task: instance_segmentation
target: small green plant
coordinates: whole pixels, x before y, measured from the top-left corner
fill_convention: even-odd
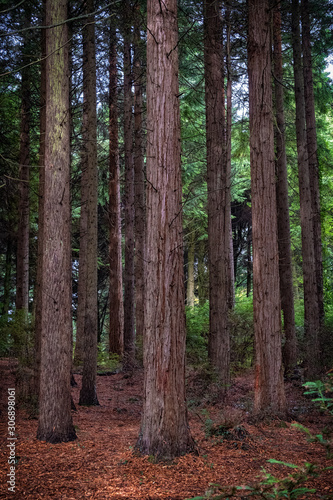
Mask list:
[[[295,423],[296,424],[292,424],[292,426],[305,433],[307,437],[307,441],[311,443],[317,443],[324,447],[326,451],[326,457],[329,459],[333,458],[332,441],[330,437],[331,433],[328,431],[324,431],[320,434],[313,435],[309,429],[301,424]]]
[[[231,486],[223,487],[217,484],[211,484],[209,489],[204,496],[199,496],[188,500],[217,500],[237,498],[243,499],[250,498],[270,500],[285,499],[293,500],[309,494],[316,493],[315,489],[308,488],[304,483],[311,478],[316,478],[322,470],[319,471],[315,465],[306,462],[303,466],[299,466],[271,459],[269,463],[282,465],[294,470],[286,477],[281,479],[269,473],[262,469],[263,479],[252,486]]]
[[[322,381],[323,380],[312,381],[306,382],[303,386],[307,389],[303,394],[313,396],[312,401],[318,404],[321,410],[329,413],[333,416],[333,398],[328,395],[333,393],[333,373],[329,372],[326,379]]]
[[[333,398],[329,396],[333,391],[333,381],[332,372],[329,372],[327,378],[324,380],[310,381],[302,385],[307,389],[304,393],[306,395],[313,396],[312,401],[319,405],[321,411],[326,412],[333,416]],[[300,424],[296,423],[293,426],[306,434],[308,442],[317,443],[323,446],[326,451],[326,455],[328,459],[333,458],[331,431],[328,429],[324,429],[322,433],[314,435],[308,428]]]

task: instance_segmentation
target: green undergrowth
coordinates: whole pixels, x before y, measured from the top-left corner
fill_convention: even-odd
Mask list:
[[[185,500],[225,500],[237,498],[243,500],[248,498],[269,500],[286,499],[292,500],[300,498],[312,498],[317,489],[308,487],[306,483],[310,480],[317,478],[326,471],[333,469],[333,467],[321,467],[308,462],[298,465],[269,458],[268,463],[288,468],[290,472],[284,477],[280,478],[262,468],[261,477],[251,485],[241,485],[223,486],[211,483],[204,495]],[[322,380],[307,382],[303,385],[306,390],[304,394],[310,397],[322,412],[333,417],[333,372],[329,371]],[[237,436],[241,440],[246,439],[247,435],[245,429],[240,425],[232,427],[232,422],[215,424],[206,411],[204,425],[206,438],[220,435],[224,439],[236,440]],[[320,433],[314,435],[308,428],[295,422],[292,426],[305,434],[308,442],[320,444],[325,450],[327,459],[333,458],[332,447],[331,430],[327,428]],[[332,498],[331,495],[323,495],[319,498],[326,499]]]

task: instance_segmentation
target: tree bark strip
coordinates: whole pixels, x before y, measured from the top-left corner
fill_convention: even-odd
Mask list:
[[[120,190],[119,154],[118,137],[117,89],[117,63],[116,34],[113,26],[111,23],[110,32],[110,44],[109,67],[110,76],[109,87],[109,193],[109,216],[110,236],[109,251],[110,273],[110,279],[109,298],[110,310],[109,319],[110,323],[109,338],[109,352],[122,356],[124,339],[123,340],[124,317],[123,305],[122,266],[121,227]]]
[[[320,359],[319,336],[320,321],[317,288],[314,245],[313,222],[313,217],[310,176],[307,146],[306,123],[303,73],[302,66],[302,51],[301,46],[299,0],[292,0],[292,38],[294,65],[295,97],[296,105],[296,130],[298,165],[299,188],[300,204],[300,216],[302,239],[302,258],[303,278],[304,300],[304,311],[306,354],[307,377],[311,378],[317,375],[320,369]]]
[[[322,246],[321,224],[320,203],[319,174],[317,148],[317,141],[315,108],[313,84],[312,57],[310,23],[309,4],[308,0],[301,0],[302,35],[303,63],[305,110],[306,120],[307,145],[310,180],[310,184],[313,218],[314,251],[316,271],[318,305],[321,325],[323,325],[325,316],[323,292],[323,269]]]
[[[230,343],[228,321],[231,269],[230,254],[230,225],[231,221],[230,202],[230,176],[227,168],[225,136],[225,114],[224,71],[222,36],[222,8],[220,0],[205,0],[204,6],[205,44],[204,56],[205,64],[206,136],[207,162],[208,213],[209,285],[210,322],[209,343],[209,357],[219,376],[222,386],[222,393],[226,390],[230,382]]]
[[[294,299],[292,269],[290,227],[287,167],[287,162],[285,140],[284,96],[282,83],[283,79],[282,53],[281,32],[281,18],[279,5],[274,7],[273,16],[273,35],[274,49],[273,53],[274,63],[274,67],[275,111],[276,115],[275,138],[276,143],[277,203],[278,227],[279,261],[281,304],[283,314],[284,322],[285,344],[283,350],[283,358],[285,373],[291,373],[297,362],[297,343],[295,327]]]
[[[59,25],[46,31],[46,122],[45,145],[45,178],[43,231],[42,304],[41,369],[39,407],[39,416],[37,438],[53,443],[70,441],[76,438],[71,413],[70,373],[71,369],[71,251],[70,231],[71,216],[69,192],[70,178],[70,140],[68,46],[67,24],[63,24],[67,17],[67,0],[46,0],[46,26]]]
[[[143,415],[137,447],[142,453],[165,459],[170,459],[194,450],[195,444],[189,432],[185,394],[185,343],[186,339],[184,301],[185,302],[183,267],[182,202],[179,95],[178,76],[178,52],[177,5],[176,0],[166,0],[162,3],[148,0],[147,39],[147,176],[146,297],[144,345],[144,367],[145,371]]]
[[[91,14],[94,10],[94,0],[86,0],[85,8],[88,15],[87,22],[83,30],[83,93],[84,97],[83,108],[83,146],[81,192],[81,211],[82,223],[80,229],[80,245],[79,266],[82,257],[84,261],[83,273],[79,270],[79,285],[81,284],[84,300],[84,309],[80,311],[83,316],[83,330],[77,333],[83,336],[83,361],[82,384],[80,395],[79,404],[88,405],[99,405],[96,390],[98,317],[97,298],[97,248],[98,244],[97,227],[98,180],[97,165],[97,126],[96,103],[96,68],[94,16]],[[84,246],[81,253],[81,238]]]
[[[132,369],[135,359],[135,269],[134,264],[135,242],[135,217],[134,194],[134,183],[133,132],[133,117],[132,70],[131,49],[132,45],[131,14],[131,8],[130,1],[126,0],[125,5],[124,30],[124,128],[125,170],[125,192],[124,196],[125,218],[125,256],[124,279],[124,348],[123,369]]]
[[[281,309],[280,300],[276,197],[274,154],[274,137],[272,107],[271,60],[270,16],[268,0],[249,0],[248,64],[250,116],[250,143],[253,251],[253,301],[256,356],[255,363],[255,392],[254,411],[258,414],[265,412],[284,414],[286,407],[283,378],[281,343]]]

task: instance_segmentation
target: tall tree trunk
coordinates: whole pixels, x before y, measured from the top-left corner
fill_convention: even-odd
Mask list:
[[[276,153],[276,167],[277,181],[276,185],[277,197],[278,233],[281,306],[283,313],[284,322],[285,344],[283,350],[283,358],[285,373],[291,373],[297,362],[297,343],[295,326],[294,302],[292,268],[290,228],[287,168],[287,162],[285,142],[285,132],[284,99],[282,82],[283,78],[281,31],[281,18],[279,5],[276,5],[273,12],[273,35],[274,49],[273,53],[274,63],[274,72],[275,106],[276,120],[275,131]]]
[[[71,366],[71,255],[70,229],[71,217],[69,193],[70,176],[69,85],[68,62],[68,44],[67,26],[64,22],[67,16],[67,0],[46,0],[46,26],[55,26],[46,30],[46,73],[48,77],[46,83],[46,123],[45,146],[45,187],[43,233],[42,305],[41,370],[38,425],[37,438],[53,443],[74,440],[76,436],[71,415],[70,370]]]
[[[205,240],[199,240],[198,247],[198,291],[199,305],[203,305],[206,301],[208,297],[207,277],[206,262],[205,263],[206,253],[206,244]]]
[[[307,141],[307,147],[309,167],[311,196],[312,203],[313,219],[314,251],[316,273],[318,304],[320,320],[321,325],[323,324],[325,315],[323,293],[323,272],[322,249],[320,206],[319,173],[318,167],[317,144],[316,123],[313,84],[312,59],[309,8],[309,0],[302,0],[302,34],[304,87],[305,106]]]
[[[186,293],[187,300],[186,302],[188,306],[192,307],[194,306],[195,298],[194,290],[195,286],[194,270],[195,248],[195,230],[192,230],[189,235],[188,250],[188,267],[187,290],[187,295]]]
[[[257,414],[263,412],[284,413],[286,406],[283,378],[281,343],[281,307],[280,300],[276,197],[274,154],[274,137],[272,107],[271,61],[270,27],[269,0],[249,0],[248,62],[249,84],[250,124],[251,183],[252,205],[253,267],[253,297],[256,358],[255,394],[254,409]]]
[[[144,170],[143,145],[143,100],[142,96],[143,86],[143,80],[142,76],[143,70],[141,63],[140,45],[141,41],[140,36],[140,26],[139,11],[136,9],[134,33],[134,63],[133,67],[134,75],[134,137],[135,141],[134,162],[135,190],[135,312],[136,334],[142,338],[144,327],[144,303],[145,297],[144,284],[145,262],[145,193]]]
[[[209,262],[209,293],[210,315],[209,352],[210,361],[217,370],[224,392],[230,383],[230,343],[228,323],[228,308],[229,286],[231,273],[230,268],[230,225],[231,221],[230,208],[230,181],[227,168],[225,142],[225,119],[223,55],[222,38],[222,8],[220,0],[205,0],[204,4],[205,46],[204,54],[205,62],[205,88],[207,165],[208,207],[208,240]]]
[[[5,265],[4,286],[3,299],[1,312],[1,316],[7,318],[9,310],[10,304],[11,281],[12,265],[12,261],[13,245],[12,236],[9,231],[7,235],[6,256]]]
[[[19,205],[18,209],[19,219],[17,239],[17,259],[16,282],[16,311],[23,311],[27,317],[29,302],[29,198],[29,181],[30,159],[30,116],[31,112],[30,67],[24,67],[22,71],[21,80],[21,126],[20,137],[19,176],[20,180],[19,187]],[[25,31],[23,45],[23,67],[29,63],[30,57],[26,54],[29,54],[27,30]],[[26,29],[31,23],[31,13],[28,6],[24,25]]]
[[[81,225],[80,238],[84,238],[83,251],[87,253],[83,256],[80,248],[80,258],[84,257],[85,264],[84,269],[85,274],[82,275],[79,267],[79,284],[82,283],[84,297],[85,308],[83,312],[83,344],[84,348],[82,380],[79,403],[83,405],[99,405],[96,390],[98,316],[97,303],[97,228],[98,178],[97,169],[97,126],[96,103],[96,67],[95,44],[95,28],[93,12],[94,8],[94,0],[86,0],[87,23],[83,31],[83,93],[84,97],[83,108],[83,145],[81,199],[81,214],[85,226]]]
[[[251,231],[249,226],[248,228],[248,232],[247,234],[248,236],[246,244],[246,296],[249,297],[251,293],[252,277],[252,257],[251,248],[252,244]]]
[[[195,449],[195,445],[189,431],[185,395],[185,342],[186,338],[184,302],[182,218],[182,205],[179,96],[178,78],[177,21],[177,0],[165,0],[162,4],[153,0],[148,0],[147,43],[147,179],[146,296],[144,347],[144,365],[145,371],[143,415],[137,447],[142,453],[165,459],[170,459]]]
[[[118,134],[117,91],[117,64],[116,33],[111,23],[110,32],[110,45],[109,68],[110,73],[109,92],[109,148],[110,152],[109,157],[109,214],[110,236],[109,252],[110,272],[109,302],[110,306],[109,320],[110,322],[109,339],[109,352],[117,354],[121,356],[123,353],[123,332],[124,322],[123,299],[122,272],[121,222],[120,199],[120,182],[119,159]]]
[[[296,129],[298,164],[299,187],[300,203],[300,216],[302,239],[302,256],[304,300],[304,309],[307,375],[310,379],[318,373],[320,366],[319,332],[320,322],[317,289],[315,258],[314,248],[313,217],[307,144],[304,90],[304,84],[302,68],[302,57],[299,18],[299,0],[292,0],[292,38],[294,65],[295,97],[296,105]]]
[[[39,395],[40,387],[41,340],[42,330],[42,313],[43,307],[42,302],[43,296],[42,292],[43,288],[42,284],[43,276],[43,252],[44,230],[43,224],[44,218],[44,208],[45,168],[45,143],[46,121],[46,33],[46,29],[41,29],[41,46],[42,50],[41,69],[40,100],[40,109],[39,126],[40,130],[39,147],[39,175],[38,198],[38,228],[37,251],[36,291],[35,323],[34,352],[35,356],[34,371],[34,383],[36,395]],[[45,0],[43,0],[43,25],[46,26]]]
[[[227,109],[226,132],[226,159],[227,179],[230,186],[231,180],[231,154],[232,144],[231,140],[232,136],[232,84],[231,61],[231,53],[230,43],[231,29],[230,12],[231,8],[229,3],[227,1],[226,10],[227,40],[226,53],[227,84]],[[230,255],[228,265],[229,263],[229,270],[230,278],[229,285],[228,304],[230,310],[235,306],[235,284],[234,267],[233,244],[231,212],[231,193],[230,196],[230,221],[229,228],[230,236],[229,249]]]
[[[132,87],[131,46],[131,11],[130,0],[126,0],[125,5],[124,34],[124,138],[125,160],[125,195],[124,199],[125,213],[125,257],[124,280],[124,352],[123,369],[132,369],[135,359],[135,300],[134,263],[135,241],[135,218],[134,195],[134,169],[133,146],[133,115],[132,108],[133,104]]]

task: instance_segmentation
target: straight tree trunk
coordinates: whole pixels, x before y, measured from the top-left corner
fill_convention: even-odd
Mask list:
[[[71,254],[70,228],[71,218],[69,192],[70,176],[69,83],[68,60],[68,44],[67,26],[64,22],[67,16],[67,0],[46,0],[46,26],[57,25],[46,30],[46,122],[45,145],[45,177],[43,235],[42,302],[43,306],[42,318],[40,392],[39,399],[39,414],[37,438],[53,443],[70,441],[76,438],[71,413],[70,377],[71,365]]]
[[[137,448],[144,454],[152,455],[161,459],[172,459],[195,449],[195,445],[189,431],[185,395],[185,349],[186,333],[185,328],[182,217],[182,205],[180,127],[178,73],[178,52],[177,5],[176,0],[165,0],[162,4],[153,0],[148,0],[147,17],[147,190],[146,283],[144,351],[144,401],[141,427]]]
[[[139,13],[136,9],[135,19],[134,36],[134,63],[133,67],[134,77],[134,149],[134,168],[135,184],[134,188],[135,202],[135,313],[136,335],[142,338],[144,329],[144,303],[145,297],[144,284],[145,262],[145,192],[144,169],[143,144],[143,100],[142,96],[143,86],[143,69],[141,63],[140,44],[141,42],[140,35]]]
[[[110,44],[109,67],[110,74],[109,91],[109,197],[109,214],[110,236],[109,252],[110,272],[110,278],[109,299],[110,309],[109,352],[122,356],[123,352],[123,334],[124,322],[123,299],[122,272],[121,222],[120,197],[120,182],[119,159],[118,134],[117,91],[117,64],[116,33],[111,23],[110,32]]]
[[[230,204],[230,177],[227,167],[225,141],[224,71],[222,39],[222,6],[220,0],[204,0],[205,48],[204,52],[205,66],[206,136],[207,154],[208,217],[209,284],[210,323],[209,344],[209,357],[219,376],[224,392],[230,383],[230,341],[228,321],[231,270],[230,253],[230,225],[231,221]]]
[[[269,0],[249,0],[248,57],[250,119],[250,144],[252,211],[253,261],[253,300],[256,355],[255,366],[255,393],[254,410],[257,415],[261,413],[284,414],[286,407],[283,378],[281,343],[281,307],[280,300],[276,196],[274,156],[274,137],[272,107],[271,61],[270,26]]]
[[[43,288],[42,284],[43,276],[43,252],[44,230],[43,224],[44,218],[44,203],[45,173],[45,142],[46,120],[46,30],[42,28],[41,33],[42,61],[41,59],[41,81],[40,110],[39,125],[40,129],[39,150],[39,175],[38,198],[38,229],[37,252],[36,290],[35,325],[34,351],[35,355],[34,373],[35,387],[36,394],[39,395],[40,375],[41,349],[42,321],[42,313],[43,307],[42,302],[43,296],[42,292]],[[45,11],[45,0],[43,0],[43,25],[46,26]]]
[[[226,54],[227,84],[227,109],[226,132],[226,165],[228,182],[231,183],[231,154],[232,144],[231,140],[232,136],[232,84],[231,61],[231,52],[230,43],[231,29],[230,12],[231,8],[228,2],[226,8],[227,41]],[[230,310],[235,306],[235,280],[234,271],[233,240],[232,230],[231,211],[231,204],[230,206],[230,222],[229,226],[230,236],[229,250],[230,254],[229,261],[229,272],[230,276],[228,300],[228,306]],[[230,205],[231,203],[231,194],[230,196]]]
[[[5,266],[4,285],[3,300],[1,314],[4,318],[8,318],[8,314],[10,305],[11,279],[12,269],[12,259],[13,245],[12,236],[10,232],[7,235],[6,255]]]
[[[310,175],[307,146],[306,122],[302,60],[301,40],[300,35],[299,0],[292,0],[292,38],[294,65],[295,97],[296,105],[296,130],[298,165],[299,186],[300,204],[300,216],[302,239],[302,256],[304,300],[304,310],[307,377],[312,378],[320,371],[320,358],[319,337],[320,321],[318,301],[315,258],[314,245],[312,200],[310,182]]]
[[[83,316],[83,331],[76,333],[83,336],[83,361],[82,384],[79,401],[79,405],[99,405],[96,390],[98,319],[97,296],[97,206],[98,200],[97,147],[96,84],[95,26],[93,13],[94,9],[94,0],[86,0],[85,6],[88,16],[87,23],[83,30],[83,93],[84,97],[83,108],[83,145],[81,195],[81,212],[82,222],[80,230],[80,253],[79,258],[84,260],[83,274],[79,271],[79,284],[83,289],[85,310],[80,312]],[[81,253],[81,238],[83,246]]]
[[[195,230],[191,231],[189,236],[188,251],[188,267],[187,290],[187,305],[193,308],[195,299],[194,288],[195,285],[194,272],[195,246]]]
[[[199,305],[202,306],[206,302],[208,293],[207,292],[207,271],[205,259],[206,259],[206,244],[205,240],[199,240],[198,247],[198,291]]]
[[[288,191],[287,164],[285,141],[285,132],[284,99],[282,82],[283,78],[281,31],[281,18],[279,5],[276,5],[273,12],[273,37],[274,49],[273,53],[274,63],[274,71],[275,107],[276,119],[275,132],[276,154],[276,167],[277,181],[276,185],[277,197],[278,233],[280,286],[281,301],[284,323],[285,342],[283,350],[283,355],[284,369],[286,374],[291,373],[297,362],[297,343],[295,327],[294,301],[291,250],[290,225]]]
[[[252,277],[252,255],[251,251],[252,241],[250,228],[248,228],[248,238],[246,244],[246,296],[249,297],[251,293]]]
[[[320,206],[319,173],[318,167],[317,144],[316,123],[313,84],[312,59],[310,25],[309,4],[309,0],[302,0],[302,33],[304,88],[306,122],[307,146],[310,178],[311,180],[310,185],[313,216],[314,252],[315,259],[317,288],[319,314],[321,326],[323,325],[325,315],[323,293],[323,272],[322,249]]]
[[[124,138],[125,160],[125,193],[124,197],[125,217],[125,257],[124,280],[124,352],[123,367],[125,370],[133,368],[135,360],[135,278],[134,270],[135,234],[134,180],[133,135],[133,113],[132,78],[131,55],[131,36],[132,38],[130,19],[130,1],[126,0],[125,5],[124,34]]]
[[[30,79],[30,68],[25,67],[22,71],[21,80],[21,97],[22,101],[21,108],[20,154],[19,159],[19,177],[20,181],[19,186],[19,205],[18,209],[19,219],[17,239],[17,259],[16,282],[16,311],[23,311],[26,318],[27,317],[29,302],[29,212],[30,208],[29,203],[29,181],[30,159],[30,112],[31,102]],[[23,48],[23,66],[27,65],[30,59],[29,55],[27,30],[24,35]],[[31,15],[29,7],[26,13],[25,28],[29,27],[31,20]]]

